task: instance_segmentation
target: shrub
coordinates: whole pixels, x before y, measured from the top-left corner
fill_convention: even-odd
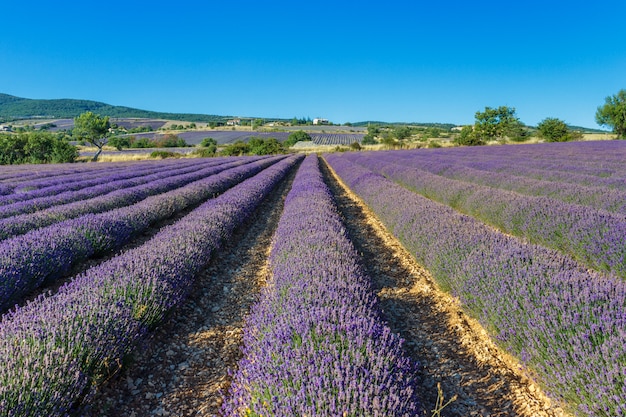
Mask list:
[[[286,147],[290,147],[294,145],[298,142],[301,141],[311,141],[312,139],[309,134],[301,130],[292,133],[288,136],[287,140],[282,143]]]
[[[205,148],[201,148],[194,150],[192,154],[196,156],[203,157],[212,157],[216,156],[217,148],[214,144]]]
[[[201,140],[200,145],[202,147],[209,147],[212,145],[216,146],[217,145],[217,141],[214,139],[210,137],[208,137]]]
[[[167,151],[152,151],[150,155],[151,158],[158,158],[162,159],[169,158],[178,158],[182,156],[180,153],[173,152]]]

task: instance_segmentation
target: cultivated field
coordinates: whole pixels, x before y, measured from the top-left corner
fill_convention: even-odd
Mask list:
[[[0,167],[0,361],[0,416],[284,415],[453,416],[613,416],[626,414],[626,285],[626,140],[490,147],[344,153],[302,156],[208,158],[93,164]]]

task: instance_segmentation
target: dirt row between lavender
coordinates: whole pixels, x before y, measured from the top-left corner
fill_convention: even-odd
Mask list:
[[[442,404],[452,400],[440,413],[441,417],[490,416],[560,417],[566,415],[563,410],[551,402],[525,373],[519,363],[496,346],[478,323],[464,314],[455,298],[439,290],[432,277],[388,231],[364,203],[341,182],[323,161],[322,167],[326,180],[334,195],[350,237],[362,258],[364,267],[371,278],[373,287],[379,298],[383,317],[394,331],[405,340],[405,352],[419,364],[417,388],[428,416],[437,407],[438,401],[443,400]]]
[[[183,305],[172,313],[165,323],[150,334],[121,372],[104,384],[81,412],[81,416],[137,417],[150,416],[210,416],[219,415],[223,397],[230,385],[229,369],[234,369],[241,356],[240,349],[245,318],[258,296],[269,275],[267,262],[272,238],[282,212],[285,197],[291,187],[297,169],[293,169],[256,211],[252,218],[239,228],[233,236],[198,277],[191,295]]]
[[[283,203],[293,181],[295,170],[289,176],[220,252],[205,271],[199,275],[194,291],[185,304],[171,314],[167,321],[147,338],[121,371],[104,384],[81,412],[81,416],[109,416],[130,417],[153,416],[218,416],[223,397],[230,385],[229,370],[234,370],[241,356],[240,349],[245,318],[269,277],[267,261],[273,235],[282,212]],[[373,280],[373,287],[379,297],[384,319],[406,340],[405,349],[408,355],[419,364],[418,389],[428,416],[437,405],[439,384],[445,402],[457,397],[441,411],[441,417],[474,416],[563,416],[562,411],[551,404],[532,381],[526,377],[516,362],[497,348],[478,324],[463,314],[456,300],[438,290],[428,272],[419,266],[364,205],[341,185],[322,161],[323,173],[334,195],[350,236],[363,258],[363,265]]]

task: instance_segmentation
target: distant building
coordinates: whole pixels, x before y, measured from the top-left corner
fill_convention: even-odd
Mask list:
[[[328,119],[316,118],[314,119],[313,120],[313,125],[327,125],[329,124],[329,120]]]
[[[12,131],[11,126],[5,125],[0,125],[0,131],[7,132],[8,132]]]
[[[227,126],[239,126],[241,123],[241,119],[236,118],[238,119],[233,119],[229,120],[226,122]]]

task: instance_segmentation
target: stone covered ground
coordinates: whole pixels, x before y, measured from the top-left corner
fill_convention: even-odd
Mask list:
[[[154,331],[125,364],[122,370],[103,383],[98,392],[81,411],[79,415],[132,417],[149,416],[219,416],[223,394],[229,389],[230,374],[240,358],[240,345],[247,312],[269,278],[267,261],[273,233],[279,221],[284,199],[293,180],[294,172],[258,210],[252,220],[241,228],[230,242],[198,277],[195,289],[185,305],[172,313],[164,325]],[[419,265],[384,228],[372,213],[334,177],[333,173],[321,162],[325,176],[334,194],[350,236],[362,256],[363,264],[380,299],[384,317],[392,329],[403,337],[407,354],[419,363],[418,388],[428,416],[458,417],[465,416],[565,416],[564,412],[547,398],[525,373],[518,363],[495,346],[481,327],[463,313],[454,297],[438,290],[428,272]],[[431,411],[440,408],[440,415]],[[437,404],[447,404],[442,410]]]

